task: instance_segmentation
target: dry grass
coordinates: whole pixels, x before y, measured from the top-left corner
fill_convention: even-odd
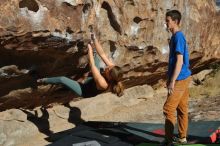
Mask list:
[[[191,88],[190,89],[190,96],[193,98],[210,97],[212,97],[220,95],[220,70],[218,69],[219,70],[214,70],[211,74],[207,76],[203,83],[201,85],[195,86]]]

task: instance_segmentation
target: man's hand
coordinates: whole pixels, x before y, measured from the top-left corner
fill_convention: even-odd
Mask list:
[[[175,84],[175,81],[171,81],[168,85],[167,89],[168,87],[168,94],[171,95],[173,93]]]

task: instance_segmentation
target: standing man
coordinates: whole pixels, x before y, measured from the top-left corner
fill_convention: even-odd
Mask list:
[[[173,146],[173,134],[176,117],[176,110],[177,112],[178,130],[179,134],[178,143],[187,143],[186,136],[187,138],[188,120],[188,105],[189,91],[188,87],[191,79],[191,72],[189,68],[189,57],[188,48],[184,34],[180,30],[179,26],[181,18],[181,13],[176,10],[171,10],[166,13],[166,21],[167,29],[173,34],[169,43],[170,51],[169,57],[168,74],[167,86],[168,90],[168,95],[166,101],[164,105],[163,110],[165,117],[165,141],[162,146]]]

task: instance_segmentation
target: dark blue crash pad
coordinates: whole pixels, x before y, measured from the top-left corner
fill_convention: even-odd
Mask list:
[[[86,145],[93,146],[133,146],[133,144],[123,141],[123,137],[126,137],[127,135],[128,134],[124,132],[116,129],[107,129],[109,128],[103,129],[94,128],[84,125],[80,125],[76,128],[78,129],[72,129],[70,133],[70,131],[67,132],[69,133],[65,135],[63,132],[54,134],[54,135],[50,137],[50,140],[54,141],[53,143],[48,145],[49,146],[84,146]],[[62,135],[61,137],[59,136]],[[95,142],[96,144],[93,143]]]
[[[107,122],[98,122],[94,121],[92,122],[86,122],[80,125],[75,128],[62,132],[54,134],[49,138],[53,143],[47,146],[58,146],[62,145],[69,146],[80,146],[80,143],[87,142],[96,142],[102,146],[128,146],[137,145],[141,143],[149,143],[147,142],[159,143],[164,140],[164,124],[146,123],[129,123]],[[189,143],[215,143],[218,139],[218,134],[220,134],[220,121],[201,121],[197,122],[189,122],[189,130],[188,137]],[[177,134],[177,125],[175,128],[175,134]]]

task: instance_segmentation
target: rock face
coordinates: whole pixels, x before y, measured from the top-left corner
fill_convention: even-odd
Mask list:
[[[182,29],[186,36],[190,51],[191,66],[193,73],[200,73],[194,76],[199,86],[193,88],[193,98],[199,93],[203,96],[211,95],[215,97],[209,99],[205,98],[190,101],[190,120],[219,120],[219,98],[212,93],[219,95],[219,84],[214,81],[219,81],[219,77],[203,85],[207,72],[199,72],[220,63],[220,13],[216,9],[214,0],[156,0],[150,1],[140,0],[22,0],[1,0],[0,5],[0,145],[8,146],[17,145],[46,145],[52,141],[45,138],[59,132],[73,127],[84,120],[92,120],[138,122],[163,122],[162,108],[166,94],[166,88],[160,88],[156,91],[146,84],[157,86],[165,78],[167,67],[167,61],[169,50],[167,41],[170,36],[164,26],[164,15],[168,9],[179,9],[182,13]],[[124,69],[124,82],[126,89],[125,95],[119,98],[112,94],[106,93],[87,99],[76,98],[71,91],[59,87],[41,86],[36,87],[36,78],[52,76],[72,76],[76,79],[89,70],[87,56],[84,49],[83,42],[89,38],[89,30],[92,26],[105,51],[114,62]],[[73,101],[69,104],[59,105],[46,109],[51,103],[66,103],[74,98],[79,101]],[[36,108],[32,111],[25,110]]]
[[[220,27],[220,14],[215,10],[215,0],[205,1],[174,0],[156,1],[134,0],[125,0],[121,1],[111,0],[106,1],[102,0],[98,1],[94,0],[16,0],[2,0],[0,7],[0,67],[11,65],[15,65],[21,70],[36,67],[38,71],[38,77],[55,76],[61,75],[70,76],[75,75],[76,77],[81,75],[88,70],[86,55],[83,51],[83,47],[78,44],[89,37],[89,27],[92,26],[105,51],[112,60],[123,68],[126,88],[136,85],[147,84],[153,85],[165,77],[167,65],[168,47],[167,40],[170,36],[164,27],[164,15],[168,9],[177,9],[181,11],[183,16],[182,21],[182,29],[186,36],[189,46],[191,57],[191,62],[194,73],[199,72],[213,62],[219,62],[220,52]],[[28,74],[25,73],[15,76],[8,77],[0,76],[0,96],[4,96],[13,90],[31,87],[34,83]]]

